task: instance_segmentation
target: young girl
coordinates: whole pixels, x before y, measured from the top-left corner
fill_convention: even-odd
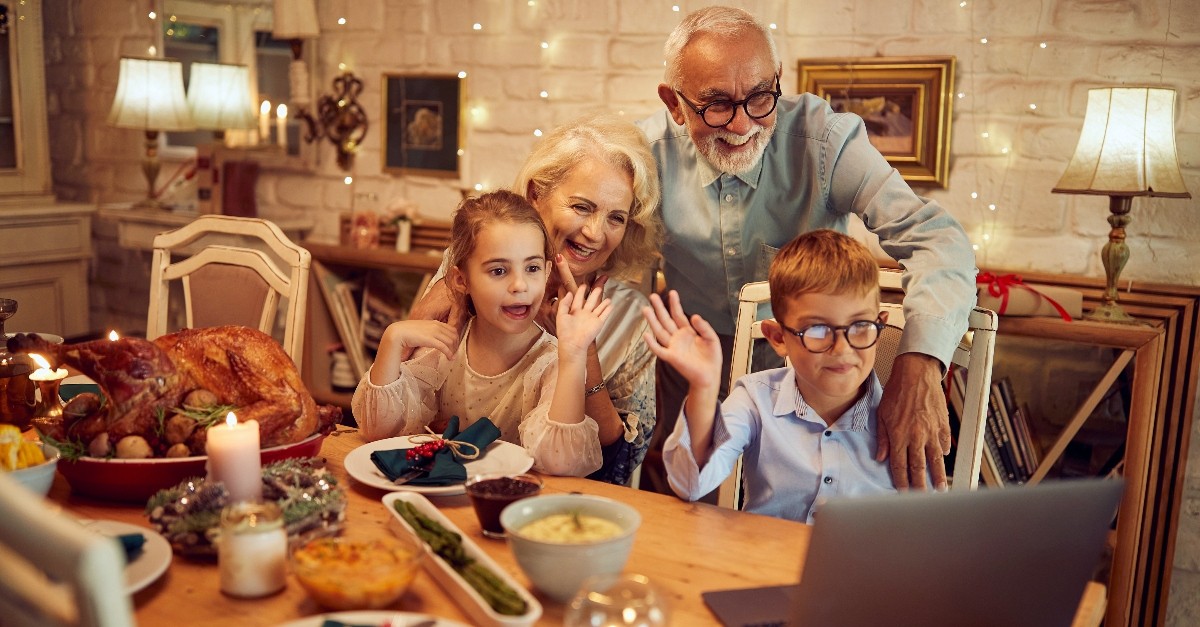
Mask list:
[[[587,348],[599,332],[612,307],[599,290],[570,292],[559,301],[556,317],[558,340],[533,322],[544,295],[550,263],[549,239],[538,212],[522,197],[509,191],[496,191],[462,201],[453,218],[448,281],[458,303],[472,314],[460,339],[456,328],[440,321],[408,320],[392,323],[384,333],[375,362],[359,384],[352,401],[352,411],[364,436],[369,440],[422,432],[427,425],[441,426],[452,416],[459,415],[461,429],[486,416],[501,430],[501,439],[522,445],[534,457],[536,470],[553,474],[583,476],[599,469],[602,461],[597,422],[584,414],[584,389]]]

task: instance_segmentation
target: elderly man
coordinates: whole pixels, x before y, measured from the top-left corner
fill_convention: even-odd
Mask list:
[[[959,223],[937,204],[917,196],[869,142],[861,117],[833,112],[823,100],[810,94],[781,97],[782,66],[769,30],[742,9],[711,6],[689,14],[667,39],[665,81],[657,91],[667,110],[638,123],[650,140],[662,183],[662,216],[668,233],[664,253],[667,283],[680,294],[683,309],[703,316],[721,336],[728,370],[738,292],[744,283],[763,280],[776,249],[800,233],[823,227],[845,232],[854,213],[880,238],[883,249],[904,266],[906,330],[879,408],[880,427],[877,460],[887,459],[897,488],[925,488],[927,464],[936,489],[946,489],[945,460],[951,440],[945,399],[940,384],[975,299],[973,251]],[[663,362],[659,363],[659,421],[677,416],[687,383]]]

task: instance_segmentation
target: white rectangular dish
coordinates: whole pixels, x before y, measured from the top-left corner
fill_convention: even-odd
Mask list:
[[[469,537],[443,514],[426,498],[420,494],[409,492],[393,492],[382,497],[382,503],[404,531],[416,537],[428,554],[423,563],[430,574],[454,600],[458,603],[477,625],[505,627],[524,627],[532,624],[541,616],[543,609],[539,601],[497,564]],[[466,582],[453,568],[427,545],[395,509],[396,501],[406,501],[423,514],[436,521],[448,530],[460,535],[464,552],[492,571],[498,577],[515,590],[526,601],[527,609],[525,614],[517,616],[502,615],[495,612],[479,593]]]

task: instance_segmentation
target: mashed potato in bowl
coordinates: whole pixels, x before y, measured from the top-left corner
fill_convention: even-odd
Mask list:
[[[565,543],[584,543],[605,540],[619,536],[623,530],[619,525],[607,519],[576,513],[550,515],[525,525],[518,530],[519,534],[527,538],[544,542]]]

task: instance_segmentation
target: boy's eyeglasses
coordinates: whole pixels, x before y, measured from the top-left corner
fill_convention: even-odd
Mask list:
[[[713,101],[703,106],[693,103],[676,88],[675,93],[709,126],[713,128],[721,128],[731,123],[736,115],[736,111],[739,106],[744,109],[750,119],[760,119],[771,114],[777,106],[778,99],[782,94],[777,73],[775,89],[771,91],[759,91],[749,94],[745,100],[735,101],[725,99]]]
[[[878,341],[881,331],[887,325],[878,320],[859,320],[843,326],[833,326],[825,324],[819,324],[811,325],[799,330],[780,324],[781,328],[799,338],[802,345],[811,352],[816,353],[828,352],[836,344],[836,332],[842,332],[849,346],[856,349],[863,349],[870,348]]]

